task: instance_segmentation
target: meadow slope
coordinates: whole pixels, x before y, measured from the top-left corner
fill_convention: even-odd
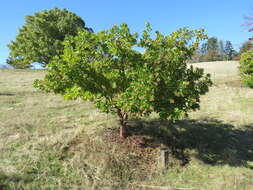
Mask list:
[[[44,93],[32,87],[34,79],[42,79],[46,71],[42,70],[14,70],[0,69],[0,189],[116,189],[166,189],[170,190],[183,189],[206,190],[253,190],[253,90],[240,85],[237,68],[238,62],[212,62],[210,63],[198,63],[192,65],[204,68],[207,73],[211,73],[214,85],[207,94],[201,97],[201,110],[189,114],[190,117],[176,123],[173,127],[168,128],[166,123],[159,123],[155,114],[148,118],[130,121],[133,127],[129,137],[124,142],[117,138],[117,118],[112,115],[107,115],[98,111],[91,103],[78,100],[65,102],[61,96]],[[164,171],[158,168],[159,158],[159,150],[161,146],[167,146],[171,148],[169,169]]]

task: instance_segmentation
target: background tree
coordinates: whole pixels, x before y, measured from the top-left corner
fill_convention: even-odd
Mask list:
[[[206,42],[202,44],[201,47],[200,51],[201,55],[203,55],[207,53],[208,51],[208,42]]]
[[[213,38],[209,38],[207,42],[203,43],[201,49],[201,54],[200,61],[217,61],[228,60],[232,60],[233,57],[237,55],[237,53],[234,49],[231,42],[227,40],[224,48],[224,44],[222,40],[218,41],[219,40],[215,37],[211,37]]]
[[[218,39],[216,37],[212,37],[208,39],[206,43],[202,44],[201,53],[202,53],[201,60],[202,61],[216,61],[221,60],[221,55],[219,53],[219,46]]]
[[[126,23],[119,26],[115,26],[109,30],[102,31],[97,34],[86,31],[80,31],[77,36],[71,36],[67,37],[64,43],[65,47],[63,55],[56,57],[54,61],[50,63],[48,72],[44,80],[37,80],[34,86],[46,91],[51,91],[64,95],[65,99],[71,99],[80,98],[94,102],[97,107],[104,112],[117,114],[120,122],[120,137],[126,137],[127,123],[129,116],[136,117],[148,116],[150,113],[155,112],[159,114],[161,120],[167,120],[174,121],[181,118],[190,110],[194,110],[199,109],[200,95],[206,93],[211,83],[210,76],[204,74],[203,69],[190,67],[186,66],[188,61],[198,46],[200,40],[206,37],[202,30],[189,30],[185,28],[179,30],[167,36],[163,35],[157,30],[155,38],[151,38],[151,29],[149,23],[139,39],[137,33],[131,33]],[[144,53],[140,53],[133,48],[137,46],[145,49]]]
[[[252,51],[253,49],[253,43],[251,41],[247,41],[245,42],[244,42],[240,48],[239,54],[241,55],[243,53],[248,51]]]
[[[220,55],[217,51],[211,50],[209,50],[206,54],[202,55],[200,59],[203,63],[204,60],[206,62],[219,61],[221,60],[221,56]]]
[[[227,60],[232,60],[233,56],[235,55],[235,51],[231,42],[232,41],[226,41],[225,47],[224,52],[225,50],[225,55]]]
[[[221,60],[225,60],[226,59],[225,52],[224,44],[223,40],[219,40],[219,52]]]
[[[217,51],[218,52],[219,51],[219,47],[218,40],[216,37],[212,37],[208,39],[207,44],[207,51]]]
[[[31,63],[35,62],[40,63],[44,66],[48,64],[55,55],[60,55],[63,50],[63,42],[66,36],[72,35],[76,35],[79,29],[83,29],[92,30],[85,27],[85,23],[80,17],[73,13],[65,9],[54,8],[50,10],[45,10],[38,12],[31,16],[26,16],[25,23],[19,30],[16,40],[11,42],[8,46],[10,50],[10,55],[8,61],[11,65],[17,68],[27,68],[31,66]]]
[[[198,46],[195,51],[193,55],[189,60],[188,62],[191,63],[197,63],[201,61],[201,49],[198,47],[200,46]]]

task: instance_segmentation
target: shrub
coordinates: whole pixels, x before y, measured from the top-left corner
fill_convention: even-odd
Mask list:
[[[138,34],[130,32],[127,24],[122,24],[119,26],[115,26],[109,30],[102,31],[98,33],[92,33],[85,30],[79,32],[77,36],[69,36],[64,43],[65,46],[63,55],[55,57],[54,61],[49,64],[48,72],[44,80],[34,82],[35,86],[46,91],[51,91],[64,95],[65,99],[74,99],[79,97],[86,101],[92,101],[102,111],[108,113],[114,113],[118,115],[121,127],[120,136],[125,137],[126,133],[128,116],[139,117],[147,116],[154,111],[159,114],[161,120],[169,120],[174,121],[179,119],[190,110],[195,110],[199,108],[200,96],[208,91],[208,87],[212,84],[209,75],[205,75],[203,69],[198,68],[188,67],[186,62],[194,53],[199,44],[199,41],[207,37],[202,30],[191,30],[184,28],[174,32],[170,35],[165,36],[156,30],[156,36],[151,39],[151,29],[149,23],[139,39]],[[143,48],[145,52],[141,53],[135,49],[136,46]]]
[[[239,68],[240,72],[241,79],[243,83],[251,88],[253,88],[253,52],[246,52],[241,55],[240,64]]]

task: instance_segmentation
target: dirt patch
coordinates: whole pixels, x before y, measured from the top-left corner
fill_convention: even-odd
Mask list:
[[[103,139],[107,142],[111,143],[124,144],[124,146],[126,146],[130,147],[136,151],[144,152],[149,150],[147,149],[152,149],[159,148],[161,145],[161,143],[159,142],[150,141],[150,138],[147,136],[139,135],[135,135],[131,133],[133,127],[129,127],[128,130],[129,130],[128,135],[129,135],[128,137],[124,139],[120,138],[119,133],[119,129],[115,128],[111,129],[110,128],[105,131],[103,135]]]
[[[103,137],[103,141],[109,144],[117,144],[117,146],[121,147],[120,149],[128,151],[140,156],[140,159],[145,162],[149,166],[153,165],[160,157],[160,148],[164,148],[168,149],[169,153],[172,157],[170,158],[174,164],[182,166],[186,166],[190,161],[188,156],[185,152],[185,148],[180,144],[176,142],[177,134],[173,134],[177,131],[172,132],[173,129],[174,128],[170,129],[169,135],[166,135],[166,132],[162,128],[156,127],[154,128],[149,126],[135,125],[134,124],[128,127],[128,136],[125,140],[119,137],[119,129],[116,128],[112,129],[108,129],[104,132]],[[171,133],[170,135],[171,131],[173,135]]]
[[[242,84],[240,80],[233,80],[231,81],[226,82],[224,83],[228,86],[235,87],[246,87],[246,86]]]
[[[214,83],[213,86],[218,87],[223,87],[225,85],[229,87],[243,88],[247,88],[248,87],[241,83],[241,82],[238,78],[237,80],[233,80],[227,81],[225,82],[221,81],[217,83]]]

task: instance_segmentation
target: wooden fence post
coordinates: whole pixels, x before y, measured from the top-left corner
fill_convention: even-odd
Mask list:
[[[169,153],[167,149],[165,148],[161,148],[160,152],[161,150],[161,165],[163,169],[168,169],[168,164],[169,160],[168,156],[169,158]]]

